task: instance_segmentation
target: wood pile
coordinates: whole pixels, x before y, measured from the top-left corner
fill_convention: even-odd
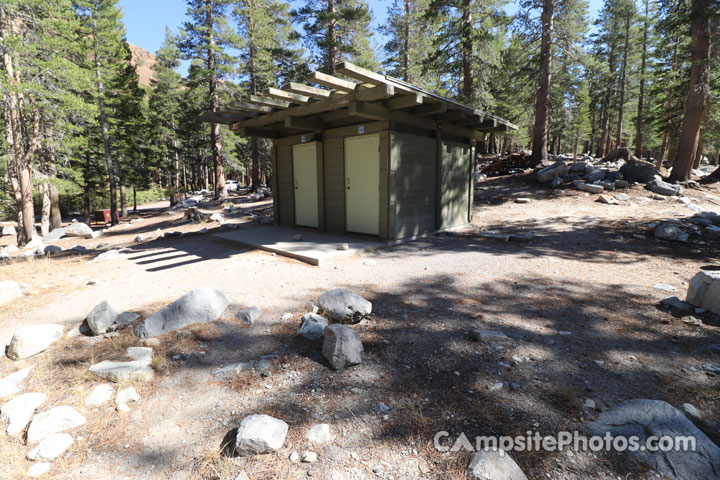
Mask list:
[[[534,168],[529,155],[527,155],[523,152],[515,153],[508,156],[501,157],[496,155],[490,156],[487,159],[488,163],[480,168],[481,172],[489,177],[505,175],[521,172],[527,169]]]

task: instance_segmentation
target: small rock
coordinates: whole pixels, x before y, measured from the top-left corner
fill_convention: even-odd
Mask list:
[[[150,365],[152,363],[153,355],[153,349],[150,347],[128,347],[126,351],[127,356],[134,361],[138,361],[143,362],[147,365]]]
[[[302,318],[302,324],[299,331],[299,334],[309,340],[314,341],[320,340],[323,335],[323,331],[328,325],[328,321],[321,316],[313,313],[307,313]]]
[[[89,263],[93,263],[103,261],[112,260],[125,257],[125,255],[120,253],[120,251],[116,249],[112,249],[104,252],[88,262]]]
[[[146,346],[151,347],[156,347],[160,345],[160,340],[157,338],[146,338],[141,340],[141,343]]]
[[[346,243],[340,243],[342,244],[338,245],[337,250],[347,250],[349,249],[349,245]]]
[[[690,281],[686,298],[687,302],[692,305],[720,315],[720,271],[704,270],[700,270]]]
[[[8,402],[0,409],[0,418],[5,423],[7,434],[11,436],[22,432],[30,421],[36,409],[45,402],[47,397],[45,393],[34,392],[19,395]]]
[[[473,340],[491,344],[494,343],[506,343],[512,340],[503,333],[504,332],[478,329],[471,330],[471,336]]]
[[[304,451],[301,457],[301,461],[305,463],[313,463],[317,461],[317,453],[310,451]]]
[[[591,410],[592,410],[596,409],[596,404],[594,400],[589,398],[586,398],[584,404],[584,408]]]
[[[694,418],[700,418],[700,416],[699,412],[696,407],[695,407],[691,404],[687,403],[683,403],[682,407],[684,412],[688,415]]]
[[[511,236],[508,234],[492,232],[477,232],[476,235],[480,237],[485,238],[493,239],[503,241],[509,241]]]
[[[126,404],[123,403],[116,405],[116,411],[123,413],[127,413],[130,412],[130,407]]]
[[[676,288],[668,284],[663,283],[659,283],[653,285],[654,288],[665,291],[674,291],[677,289]]]
[[[522,204],[527,204],[531,202],[531,199],[529,198],[523,197],[519,197],[515,199],[515,203]]]
[[[243,419],[238,429],[237,434],[235,448],[236,453],[243,457],[272,452],[282,447],[288,431],[288,424],[285,422],[267,415],[251,415]]]
[[[112,385],[107,383],[103,383],[105,384],[100,384],[95,387],[85,401],[85,405],[90,406],[100,406],[111,398],[114,392],[114,389]]]
[[[101,377],[114,382],[119,382],[133,380],[149,381],[154,375],[153,369],[149,367],[145,361],[132,361],[126,362],[108,361],[104,361],[90,367],[89,371]]]
[[[72,436],[66,433],[57,433],[49,436],[41,441],[39,445],[28,453],[27,458],[32,461],[38,460],[41,461],[50,461],[62,455],[74,442]]]
[[[616,198],[609,195],[606,195],[602,194],[604,195],[599,195],[596,201],[602,203],[613,205],[615,205],[619,204],[619,202]]]
[[[87,224],[78,222],[71,225],[65,228],[65,236],[70,237],[84,237],[88,235],[92,234],[93,230]]]
[[[37,478],[42,476],[50,470],[51,466],[51,462],[42,462],[36,464],[27,471],[26,475],[31,478]]]
[[[665,196],[683,195],[683,190],[682,186],[670,184],[661,180],[657,175],[654,179],[647,183],[645,188],[657,194]]]
[[[655,237],[659,239],[682,242],[687,242],[689,235],[685,232],[677,227],[673,225],[667,224],[662,224],[657,226],[655,230]]]
[[[40,442],[52,434],[61,432],[86,424],[86,418],[76,410],[69,406],[57,406],[45,412],[35,415],[31,422],[27,432],[27,443],[30,444]]]
[[[122,404],[126,404],[130,402],[136,402],[140,400],[140,396],[136,391],[134,387],[128,387],[120,391],[119,391],[115,399],[115,404],[117,405]]]
[[[372,313],[372,304],[364,298],[346,289],[338,288],[325,293],[318,298],[318,304],[323,312],[332,320],[339,323],[357,323]]]
[[[0,236],[5,236],[16,235],[16,228],[13,226],[4,226],[0,232]]]
[[[301,241],[303,237],[302,236],[301,234],[296,234],[292,236],[292,240],[295,241]]]
[[[309,441],[318,444],[322,445],[331,443],[333,440],[333,436],[331,432],[329,424],[315,424],[310,427],[307,436]]]
[[[676,309],[689,311],[693,307],[687,303],[680,300],[677,296],[673,296],[662,300],[661,303]]]
[[[111,307],[107,301],[104,301],[94,307],[87,318],[87,322],[90,329],[95,335],[100,335],[106,333],[109,327],[115,322],[118,317],[118,313]]]
[[[391,410],[384,402],[378,402],[377,405],[378,411],[382,413],[383,413],[387,412]]]
[[[522,232],[520,233],[516,233],[510,234],[510,240],[514,240],[529,241],[533,239],[535,235],[531,232]]]
[[[539,183],[548,183],[554,180],[555,178],[564,176],[568,171],[567,165],[563,161],[559,161],[551,165],[541,169],[537,171],[536,176]]]
[[[362,362],[363,345],[357,332],[345,325],[334,324],[324,328],[324,341],[322,351],[323,355],[334,369],[338,370],[349,366],[356,365]]]
[[[289,459],[292,463],[296,463],[299,461],[300,457],[299,453],[296,451],[294,451],[290,454]]]
[[[20,360],[35,355],[44,351],[53,343],[62,337],[63,333],[63,327],[58,324],[45,324],[43,325],[32,325],[19,328],[15,333],[7,349],[7,356],[14,360]]]
[[[603,193],[604,189],[601,185],[588,184],[579,180],[577,180],[572,183],[577,189],[586,192],[598,194]]]
[[[468,476],[474,480],[527,480],[527,478],[516,463],[508,453],[500,450],[482,450],[472,455],[467,470]]]

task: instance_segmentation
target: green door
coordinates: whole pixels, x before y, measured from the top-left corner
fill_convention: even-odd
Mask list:
[[[380,177],[379,134],[349,137],[345,138],[345,183],[346,205],[346,231],[374,235],[379,235],[379,193]]]
[[[294,145],[292,153],[293,159],[294,194],[295,216],[295,225],[300,226],[318,228],[318,200],[317,177],[317,166],[316,143],[311,143]]]

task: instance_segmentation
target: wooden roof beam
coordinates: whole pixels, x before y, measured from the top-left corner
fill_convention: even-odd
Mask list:
[[[263,106],[255,104],[238,101],[231,102],[231,108],[255,111],[265,113],[269,113],[273,111],[272,107]]]
[[[394,86],[385,84],[370,88],[363,88],[356,91],[353,95],[353,99],[360,101],[373,101],[393,97],[395,93]]]
[[[217,108],[216,113],[220,113],[231,114],[235,116],[239,116],[247,118],[253,118],[258,116],[258,113],[240,109],[232,107],[225,107],[221,106]]]
[[[318,71],[314,71],[309,78],[312,82],[323,86],[332,89],[344,92],[352,92],[356,89],[357,85],[356,83],[338,78]]]
[[[389,84],[394,86],[396,92],[401,92],[407,94],[423,94],[414,89],[412,89],[388,79],[383,75],[361,67],[346,61],[336,65],[336,71],[339,73],[358,80],[376,85]]]
[[[324,129],[325,125],[323,121],[319,120],[300,117],[289,117],[285,119],[284,124],[286,128],[292,128],[305,130],[312,131],[320,131]]]
[[[284,109],[289,107],[292,103],[285,101],[267,97],[256,95],[250,95],[248,98],[249,102],[260,105]]]
[[[435,115],[445,113],[447,110],[447,104],[443,103],[436,103],[434,104],[427,104],[416,107],[413,111],[415,115],[426,116]]]
[[[230,129],[237,132],[239,135],[247,137],[274,138],[278,138],[281,136],[279,132],[274,130],[264,129],[260,129],[240,126],[239,122],[230,125]]]
[[[439,114],[436,118],[440,121],[452,121],[460,119],[466,118],[468,114],[462,110],[453,110],[442,114]]]
[[[304,104],[309,102],[310,98],[309,96],[293,93],[282,90],[275,88],[270,87],[265,91],[265,95],[271,98],[293,103],[300,104]]]
[[[282,89],[296,94],[304,95],[313,98],[324,99],[330,97],[331,91],[295,82],[291,82]]]
[[[423,104],[423,96],[419,94],[414,94],[410,95],[405,95],[396,97],[391,99],[387,101],[387,106],[392,109],[400,109],[419,106]]]

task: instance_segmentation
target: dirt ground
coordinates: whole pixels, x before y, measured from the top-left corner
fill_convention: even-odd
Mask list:
[[[36,364],[23,390],[49,393],[44,408],[72,404],[88,418],[87,425],[71,432],[77,441],[51,468],[48,478],[139,479],[234,478],[243,469],[251,479],[416,479],[462,479],[470,453],[441,453],[432,446],[436,431],[457,435],[524,435],[529,429],[550,436],[562,430],[580,430],[603,409],[630,398],[662,399],[677,407],[688,401],[700,411],[699,427],[715,442],[720,444],[720,383],[702,364],[718,365],[719,328],[711,314],[685,316],[662,307],[659,300],[674,295],[684,299],[688,281],[702,266],[718,265],[719,235],[693,235],[686,244],[655,240],[649,222],[693,216],[693,210],[674,200],[654,200],[640,185],[623,190],[631,200],[617,206],[595,202],[596,196],[572,190],[556,191],[537,185],[527,174],[485,180],[476,184],[474,223],[463,231],[436,235],[316,267],[265,252],[248,250],[216,239],[210,233],[230,228],[216,223],[176,224],[166,202],[144,206],[136,217],[144,219],[93,240],[63,239],[55,243],[65,248],[82,244],[93,251],[0,264],[0,280],[13,279],[22,284],[23,299],[0,309],[0,344],[8,342],[18,325],[55,322],[73,327],[104,299],[119,311],[136,311],[145,317],[193,288],[206,285],[220,288],[232,302],[263,309],[263,316],[251,328],[229,318],[161,336],[153,364],[158,373],[150,383],[133,383],[142,399],[126,414],[116,412],[111,402],[97,408],[84,407],[84,398],[101,380],[86,371],[96,361],[122,358],[126,347],[140,344],[128,328],[115,338],[86,337],[64,338],[39,355],[22,361],[0,360],[0,376]],[[296,336],[300,317],[321,293],[336,287],[348,288],[372,301],[374,315],[355,326],[366,348],[363,364],[337,372],[330,369],[317,344]],[[511,453],[529,479],[662,478],[627,455],[568,451]],[[235,458],[226,446],[243,417],[263,412],[285,420],[291,427],[284,446],[275,453],[248,458]],[[1,478],[21,478],[30,466],[23,440],[0,435]],[[268,374],[246,373],[228,381],[213,380],[212,372],[230,363],[252,360],[269,353],[281,356]],[[720,188],[703,187],[686,191],[694,206],[720,213]],[[504,331],[513,341],[498,347],[473,341],[468,332],[474,328]],[[305,434],[313,423],[330,423],[335,440],[328,446],[310,445]],[[505,242],[481,237],[480,232],[534,233],[533,240]],[[136,244],[133,237],[157,229],[183,232],[182,236]],[[129,249],[122,259],[88,263],[100,251],[122,247]],[[292,463],[289,454],[309,450],[319,455],[316,463]],[[251,204],[238,195],[231,200],[243,208],[268,209],[270,201]],[[241,215],[228,217],[241,228],[266,228]],[[673,293],[653,287],[660,282],[677,288]],[[206,212],[220,211],[219,204],[202,204]],[[585,408],[585,399],[593,399],[598,409]],[[530,204],[515,203],[517,197],[530,198]]]

